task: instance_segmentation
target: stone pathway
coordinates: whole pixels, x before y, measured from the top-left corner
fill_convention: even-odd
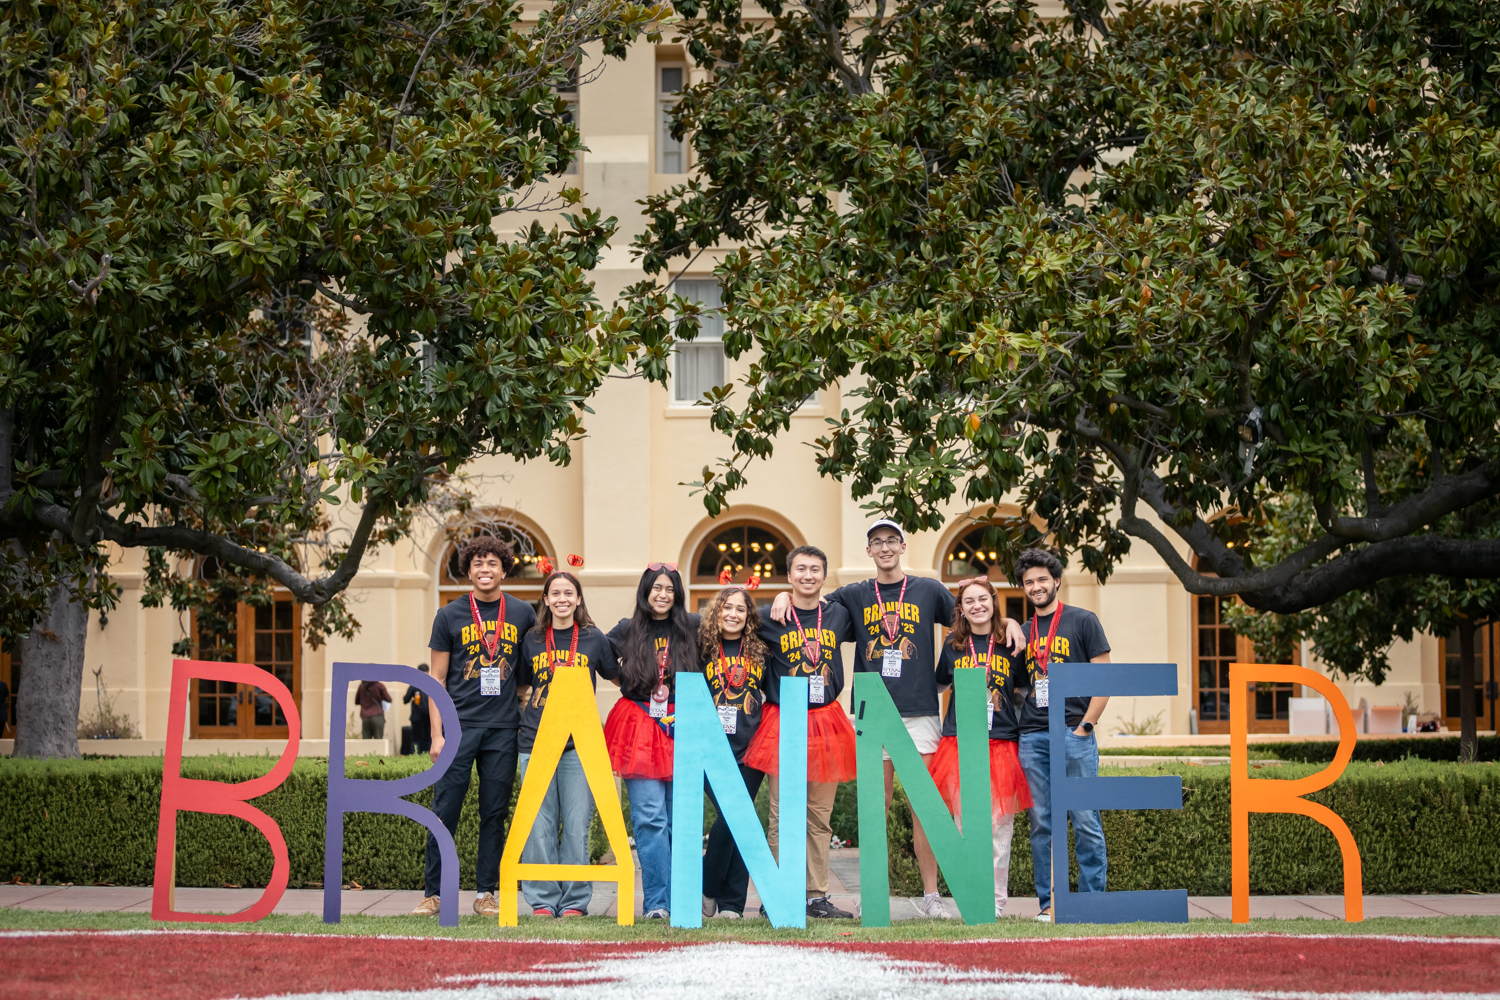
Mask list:
[[[150,913],[152,887],[27,885],[0,884],[0,906],[47,911]],[[1500,916],[1500,895],[1434,895],[1365,896],[1365,917]],[[1343,899],[1339,896],[1252,896],[1251,918],[1288,918],[1343,919]],[[422,898],[421,892],[413,890],[343,890],[342,913],[387,916],[407,914]],[[206,912],[235,912],[250,906],[260,896],[260,889],[182,888],[176,890],[176,905],[179,910]],[[859,864],[857,848],[830,852],[830,895],[836,906],[857,913],[859,898]],[[314,889],[288,889],[274,911],[281,914],[322,914],[323,891]],[[1231,904],[1230,897],[1190,897],[1189,917],[1229,919]],[[615,916],[616,896],[614,883],[596,883],[589,914]],[[1011,898],[1006,917],[1029,918],[1039,913],[1036,896]],[[914,919],[918,916],[911,898],[890,897],[892,920]],[[752,881],[745,913],[756,914],[760,901]],[[469,913],[473,894],[465,892],[461,912]],[[640,887],[636,887],[635,912],[642,915]],[[519,913],[529,912],[524,900],[519,900]],[[951,913],[958,914],[950,897],[946,901]]]

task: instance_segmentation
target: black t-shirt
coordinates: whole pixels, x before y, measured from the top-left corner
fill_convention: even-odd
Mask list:
[[[623,660],[627,654],[626,639],[631,618],[623,618],[606,634],[617,660]],[[651,625],[654,648],[659,655],[663,649],[669,649],[670,619],[651,619]],[[655,688],[654,680],[648,687],[638,690],[630,687],[621,674],[621,696],[639,702],[649,702]],[[693,646],[693,660],[697,661],[696,639],[701,617],[697,613],[688,612],[689,629]],[[675,693],[673,676],[670,672],[666,678],[669,689]]]
[[[736,761],[741,761],[757,729],[762,716],[764,664],[746,664],[740,655],[742,639],[722,641],[723,660],[719,656],[719,650],[715,649],[700,658],[700,668],[704,673],[715,707],[720,710],[720,722],[727,728],[732,725],[734,732],[725,732]]]
[[[902,582],[879,585],[879,596],[888,614],[899,614],[896,638],[892,642],[884,628],[874,579],[841,587],[830,596],[843,604],[851,616],[856,636],[855,672],[881,672],[898,712],[904,717],[935,716],[939,713],[938,690],[935,678],[935,625],[952,626],[954,597],[941,583],[929,577],[907,577],[905,597],[900,600]],[[887,648],[900,652],[899,676],[886,676],[883,667]]]
[[[818,635],[819,610],[791,609],[795,617],[782,626],[765,616],[758,634],[768,647],[767,657],[772,673],[765,685],[766,701],[779,704],[779,678],[788,677],[809,677],[809,709],[834,704],[845,685],[840,643],[855,642],[856,634],[848,612],[842,603],[824,601],[822,605],[822,633]],[[820,646],[818,663],[810,665],[804,653],[803,636],[810,642],[817,642]],[[821,677],[824,682],[820,698],[812,677]]]
[[[1111,650],[1101,624],[1093,612],[1080,608],[1064,605],[1053,641],[1048,664],[1059,662],[1086,662]],[[1033,615],[1033,619],[1024,624],[1028,641],[1026,652],[1026,675],[1015,680],[1018,687],[1034,684],[1037,671],[1036,654],[1046,642],[1053,616],[1039,617]],[[1048,728],[1048,709],[1037,706],[1034,689],[1028,687],[1020,715],[1020,731],[1024,733],[1045,732]],[[1065,721],[1070,729],[1076,729],[1086,713],[1092,697],[1071,697],[1065,700]],[[1036,639],[1032,641],[1033,626],[1036,631]]]
[[[979,662],[973,663],[967,642],[960,651],[944,641],[936,672],[936,683],[945,687],[953,684],[955,670],[987,665],[986,684],[988,703],[992,710],[989,739],[1017,741],[1020,733],[1018,715],[1012,696],[1015,678],[1020,672],[1020,654],[1012,654],[1004,644],[1005,635],[997,630],[994,634],[993,659],[989,658],[990,636],[973,636],[973,646]],[[941,732],[943,736],[956,736],[956,690],[955,697],[950,697]]]
[[[535,613],[528,602],[503,594],[504,624],[493,661],[487,652],[474,624],[468,594],[456,599],[439,610],[434,620],[429,648],[451,654],[445,684],[457,710],[460,727],[468,728],[512,729],[521,725],[515,677],[521,635],[535,626]],[[502,602],[477,602],[485,635],[495,634]],[[499,668],[499,694],[482,694],[482,670],[486,668]]]
[[[518,737],[518,752],[530,753],[546,702],[555,665],[568,666],[572,640],[572,629],[561,630],[553,629],[553,649],[550,662],[547,654],[545,634],[534,628],[523,635],[517,678],[517,688],[531,688],[521,707],[521,720]],[[579,629],[576,666],[588,669],[591,686],[597,687],[597,678],[613,679],[618,676],[618,666],[611,644],[598,628],[590,626]],[[565,749],[575,749],[571,737]]]

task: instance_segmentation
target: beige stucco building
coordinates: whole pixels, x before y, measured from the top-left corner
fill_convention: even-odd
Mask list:
[[[771,459],[754,465],[732,508],[712,520],[685,484],[726,451],[727,441],[710,429],[706,410],[690,402],[703,385],[735,378],[748,362],[727,360],[710,340],[680,357],[672,387],[612,378],[591,403],[594,413],[568,467],[492,459],[469,468],[484,505],[496,512],[523,546],[562,562],[580,554],[587,605],[605,628],[630,611],[639,574],[650,561],[678,562],[698,598],[713,591],[718,568],[728,560],[741,580],[756,566],[773,568],[760,592],[769,596],[783,582],[773,571],[789,546],[810,542],[830,555],[830,586],[871,576],[863,539],[869,516],[839,483],[819,477],[805,446],[847,404],[836,388],[806,403]],[[1141,543],[1102,587],[1085,574],[1068,573],[1062,599],[1100,614],[1117,662],[1172,662],[1178,666],[1179,693],[1176,697],[1114,699],[1100,728],[1106,735],[1156,718],[1163,733],[1189,735],[1197,708],[1200,733],[1228,732],[1219,708],[1229,660],[1248,656],[1247,644],[1217,627],[1217,602],[1190,596],[1148,546]],[[664,132],[662,111],[682,82],[700,78],[679,47],[641,45],[622,62],[608,61],[594,79],[586,69],[576,95],[586,151],[567,183],[582,183],[586,203],[620,219],[620,233],[595,275],[600,300],[608,302],[643,275],[627,248],[643,227],[638,200],[685,180],[689,153]],[[290,606],[240,613],[239,656],[277,664],[300,700],[305,739],[326,740],[330,725],[329,665],[337,660],[414,664],[425,659],[431,619],[439,604],[463,592],[462,583],[445,587],[446,542],[436,526],[427,525],[410,542],[368,558],[350,590],[351,610],[363,625],[355,638],[309,649],[300,635],[301,610]],[[121,605],[104,626],[95,616],[87,643],[87,668],[102,667],[102,679],[149,742],[165,738],[173,644],[191,632],[190,616],[139,606],[142,552],[121,553],[112,573],[125,590]],[[1415,704],[1445,717],[1456,729],[1456,687],[1448,686],[1444,642],[1423,636],[1392,651],[1393,671],[1385,685],[1340,684],[1352,706]],[[976,527],[967,509],[953,507],[945,530],[913,536],[905,561],[911,573],[956,578],[988,563],[966,537]],[[242,707],[231,725],[224,713],[235,692],[196,692],[188,711],[194,737],[274,737],[278,727],[258,725],[251,710]],[[1255,730],[1287,732],[1285,692],[1262,692]],[[678,287],[713,302],[712,254],[699,258]],[[352,692],[340,692],[332,724],[350,726]],[[537,578],[529,561],[515,591],[534,600]],[[387,734],[396,738],[407,715],[397,692]],[[1493,643],[1486,643],[1483,676],[1494,679]],[[1493,729],[1494,702],[1485,700],[1481,729]],[[86,676],[84,703],[92,707],[96,693]],[[1019,591],[1008,592],[1008,606],[1019,614]],[[599,692],[606,711],[614,689]]]

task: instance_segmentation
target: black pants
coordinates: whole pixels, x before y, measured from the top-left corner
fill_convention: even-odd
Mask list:
[[[710,787],[706,787],[707,793],[719,814],[710,828],[703,863],[703,895],[717,901],[719,909],[743,913],[748,893],[749,873]],[[765,777],[764,772],[741,764],[739,768],[752,803]]]
[[[431,745],[431,728],[430,721],[426,716],[419,720],[415,718],[410,726],[414,751],[418,753],[426,753],[430,751]]]
[[[504,829],[518,764],[517,729],[463,728],[461,738],[456,747],[451,743],[445,745],[444,752],[456,754],[450,767],[434,786],[432,809],[450,833],[456,834],[462,807],[469,786],[471,767],[477,765],[480,826],[476,873],[476,889],[480,892],[495,892],[498,888],[498,869],[504,843]],[[425,894],[439,895],[441,882],[441,858],[435,836],[428,834],[426,851]]]

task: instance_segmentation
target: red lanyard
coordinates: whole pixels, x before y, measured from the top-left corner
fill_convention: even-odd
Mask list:
[[[797,609],[793,609],[794,617],[797,623],[799,641],[802,647],[804,657],[812,667],[817,667],[821,658],[821,627],[823,615],[822,601],[819,601],[817,611],[817,621],[815,629],[815,640],[809,640],[805,632]]]
[[[1046,677],[1052,646],[1063,609],[1063,603],[1058,601],[1049,628],[1046,645],[1035,653],[1037,675]],[[1038,638],[1038,629],[1036,623],[1036,614],[1034,613],[1030,622],[1030,643],[1035,644]]]
[[[987,655],[984,664],[987,670],[993,659],[993,654],[995,637],[993,627],[989,637]],[[968,640],[970,653],[971,665],[976,666],[980,665],[972,638],[972,632]]]
[[[668,701],[670,693],[665,682],[666,669],[669,662],[670,636],[667,636],[663,647],[657,655],[658,665],[658,684],[652,694],[652,702],[664,703]]]
[[[572,626],[572,630],[569,655],[567,666],[575,666],[580,631],[576,622]],[[553,629],[549,626],[546,632],[546,643],[547,661],[549,665],[554,665],[555,650]]]
[[[904,602],[904,595],[907,585],[908,577],[904,574],[894,612],[887,612],[886,607],[880,593],[880,584],[878,580],[874,581],[875,594],[883,628],[889,645],[895,643],[899,632],[900,624],[900,612]]]
[[[500,612],[497,618],[493,639],[487,637],[484,628],[484,624],[474,596],[471,592],[468,596],[474,623],[478,632],[481,643],[487,652],[491,661],[496,656],[500,639],[501,624],[504,619],[504,604],[501,604]],[[501,595],[501,602],[505,597]]]
[[[721,676],[725,676],[725,687],[730,689],[737,688],[743,685],[746,678],[747,669],[743,659],[743,638],[741,647],[740,662],[732,671],[726,667],[726,658],[724,653],[722,637],[720,638],[718,649],[718,659]]]

